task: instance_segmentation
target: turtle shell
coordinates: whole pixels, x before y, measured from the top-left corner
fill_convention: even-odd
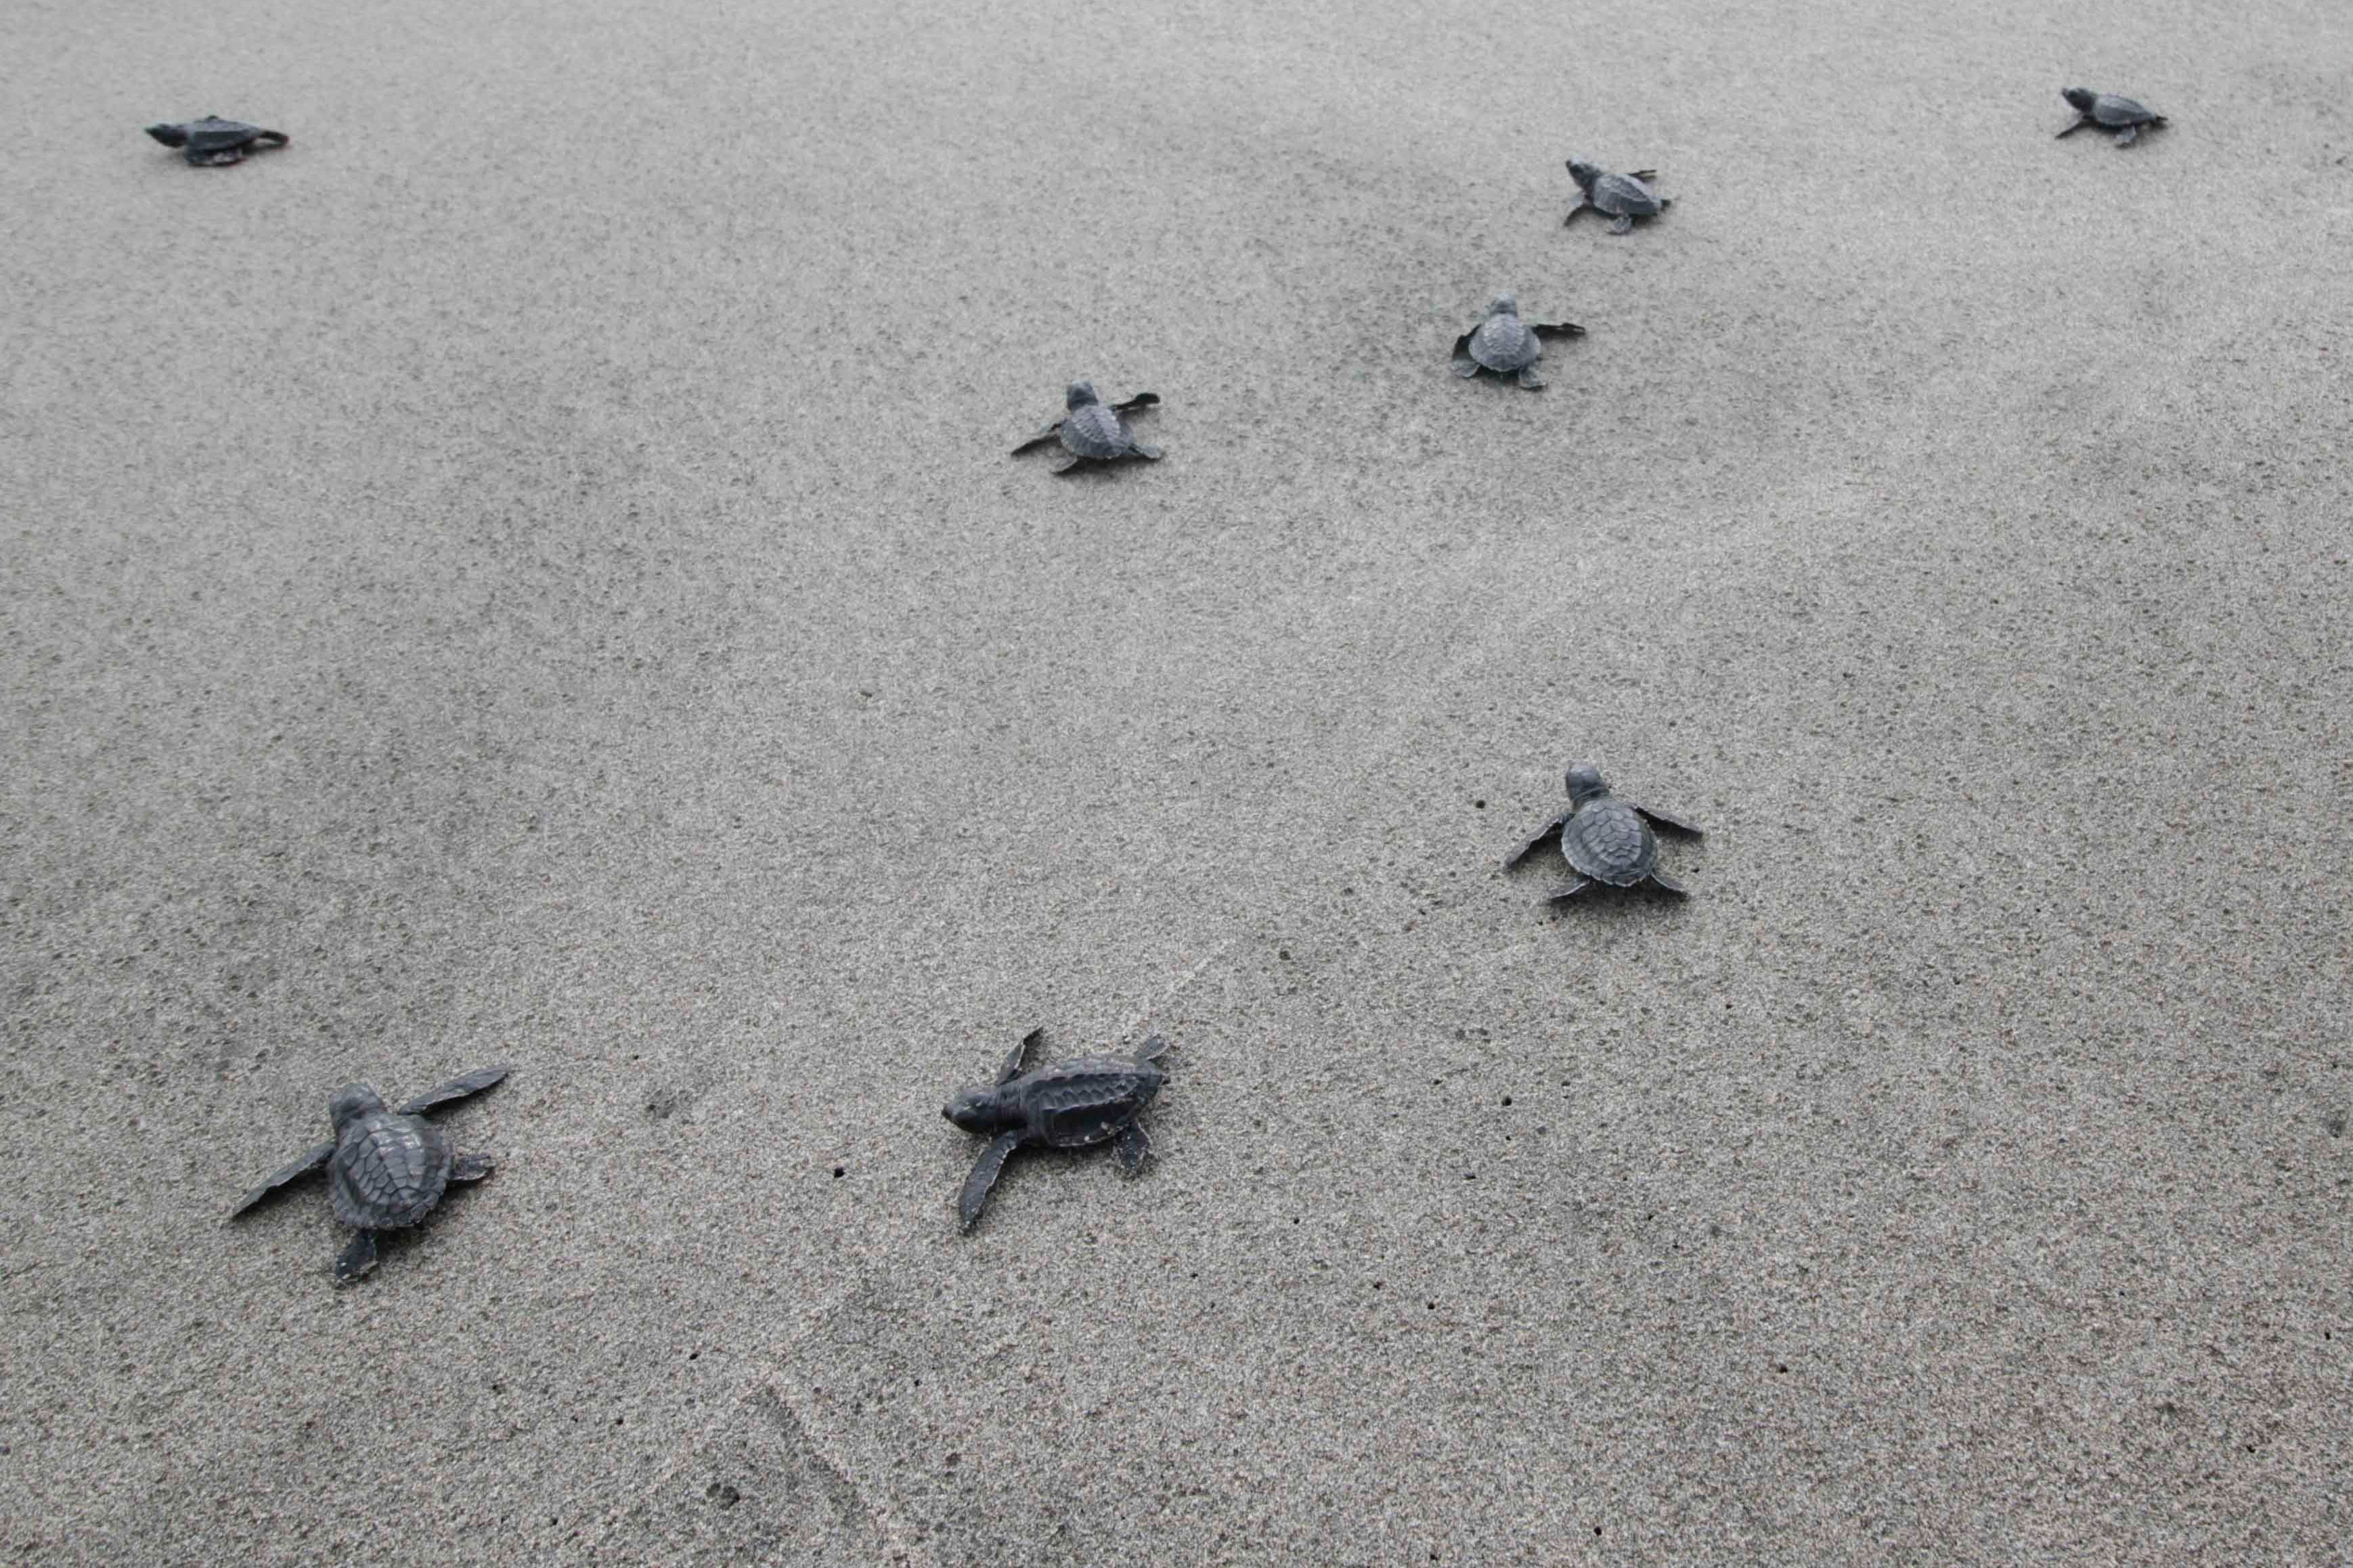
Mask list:
[[[205,119],[186,123],[181,128],[187,135],[186,148],[189,152],[205,153],[226,151],[244,146],[263,133],[261,127],[207,115]]]
[[[1122,1058],[1073,1058],[1041,1068],[1007,1086],[1006,1093],[1026,1112],[1028,1138],[1051,1147],[1076,1148],[1101,1142],[1117,1134],[1148,1105],[1166,1079],[1165,1073],[1154,1066]]]
[[[1662,211],[1662,205],[1655,194],[1643,183],[1628,174],[1609,173],[1596,180],[1589,197],[1591,204],[1601,212],[1612,216],[1655,216]]]
[[[2096,96],[2091,115],[2099,125],[2118,128],[2130,125],[2149,123],[2159,118],[2139,102],[2126,97],[2103,93]]]
[[[1540,341],[1517,314],[1499,313],[1487,316],[1472,333],[1467,351],[1473,361],[1489,370],[1503,373],[1515,372],[1535,363],[1542,353]]]
[[[1648,879],[1658,865],[1658,847],[1652,831],[1631,806],[1607,795],[1580,806],[1563,826],[1561,843],[1564,857],[1574,870],[1583,876],[1614,886],[1630,887]]]
[[[1109,458],[1124,456],[1134,449],[1132,439],[1115,411],[1098,402],[1068,412],[1060,428],[1060,443],[1070,451],[1085,458]]]
[[[335,1218],[345,1225],[374,1231],[416,1225],[438,1204],[446,1188],[455,1155],[445,1131],[422,1118],[379,1110],[364,1115],[346,1125],[327,1169],[331,1201]]]

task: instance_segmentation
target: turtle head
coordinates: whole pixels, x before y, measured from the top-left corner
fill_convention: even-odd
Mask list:
[[[1581,189],[1589,193],[1603,173],[1599,166],[1571,159],[1566,165],[1573,179]]]
[[[1487,316],[1492,317],[1504,315],[1518,316],[1519,310],[1515,294],[1503,293],[1493,298],[1487,309]]]
[[[1588,763],[1577,763],[1568,769],[1566,775],[1567,790],[1573,805],[1580,806],[1589,800],[1607,794],[1609,789],[1597,768]]]
[[[145,133],[164,146],[176,149],[185,147],[188,139],[185,130],[178,124],[167,123],[158,123],[145,127]]]
[[[976,1086],[959,1092],[944,1109],[943,1116],[965,1131],[976,1133],[994,1133],[1018,1118],[1010,1115],[1002,1097],[995,1086]]]
[[[353,1083],[344,1087],[331,1100],[330,1110],[331,1122],[338,1133],[350,1123],[366,1115],[385,1110],[383,1100],[372,1087],[364,1083]]]
[[[1066,394],[1066,409],[1074,410],[1097,404],[1100,400],[1091,383],[1080,380],[1070,384]]]
[[[2062,96],[2070,105],[2080,112],[2088,114],[2094,110],[2098,95],[2091,89],[2075,87],[2063,89]]]

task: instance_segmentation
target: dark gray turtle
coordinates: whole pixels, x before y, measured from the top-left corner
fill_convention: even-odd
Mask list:
[[[1509,871],[1556,837],[1567,862],[1578,878],[1566,890],[1545,900],[1551,905],[1562,904],[1596,881],[1618,887],[1633,887],[1647,881],[1680,896],[1688,890],[1659,868],[1659,851],[1651,825],[1698,837],[1703,830],[1666,813],[1618,799],[1591,763],[1574,763],[1565,776],[1571,806],[1545,826],[1504,867]]]
[[[1066,392],[1066,415],[1013,449],[1015,456],[1057,439],[1065,452],[1050,471],[1062,474],[1089,462],[1108,462],[1134,458],[1155,461],[1164,456],[1160,447],[1137,440],[1123,416],[1160,404],[1158,395],[1142,392],[1124,403],[1103,405],[1090,382],[1073,382]]]
[[[186,163],[198,166],[216,166],[239,163],[250,152],[286,147],[291,139],[281,132],[210,115],[185,124],[159,123],[146,127],[146,133],[164,146],[183,150]]]
[[[1638,218],[1655,217],[1672,204],[1672,199],[1659,196],[1649,184],[1659,177],[1655,170],[1641,170],[1628,174],[1609,173],[1589,163],[1571,159],[1566,166],[1581,191],[1579,201],[1564,218],[1565,226],[1584,210],[1592,209],[1613,219],[1610,233],[1622,235],[1630,231]]]
[[[1136,1120],[1165,1082],[1166,1074],[1152,1063],[1170,1047],[1158,1035],[1145,1040],[1134,1058],[1099,1057],[1069,1059],[1024,1074],[1021,1069],[1028,1053],[1042,1039],[1042,1028],[1026,1035],[1005,1061],[994,1084],[961,1091],[944,1110],[944,1116],[967,1131],[994,1135],[963,1185],[959,1198],[960,1224],[967,1232],[981,1217],[987,1197],[1011,1153],[1026,1142],[1068,1150],[1112,1141],[1121,1166],[1131,1177],[1140,1170],[1149,1152],[1149,1138]]]
[[[359,1233],[335,1263],[338,1284],[358,1279],[377,1264],[375,1232],[415,1226],[440,1201],[448,1184],[479,1182],[491,1173],[493,1163],[488,1154],[455,1155],[446,1132],[422,1116],[428,1110],[476,1094],[500,1082],[512,1070],[504,1066],[475,1071],[446,1082],[389,1110],[373,1088],[362,1082],[346,1086],[330,1101],[330,1118],[335,1135],[267,1178],[240,1200],[228,1217],[235,1220],[287,1184],[323,1166],[327,1170],[332,1210],[339,1222],[356,1227]]]
[[[2078,118],[2057,135],[2060,140],[2089,126],[2116,132],[2115,144],[2119,148],[2132,145],[2144,129],[2163,128],[2168,121],[2132,99],[2081,88],[2063,88],[2063,97],[2077,112]]]
[[[1483,369],[1501,374],[1514,375],[1522,387],[1539,390],[1546,383],[1535,368],[1546,340],[1582,337],[1586,330],[1574,323],[1527,323],[1520,318],[1515,295],[1501,294],[1491,302],[1482,320],[1457,339],[1452,353],[1452,367],[1456,375],[1472,380]]]

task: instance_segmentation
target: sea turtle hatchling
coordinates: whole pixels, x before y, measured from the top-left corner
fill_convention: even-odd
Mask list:
[[[1520,317],[1515,295],[1501,294],[1491,302],[1482,319],[1457,339],[1452,351],[1453,374],[1467,380],[1474,378],[1482,369],[1515,377],[1522,387],[1539,390],[1546,383],[1535,368],[1546,340],[1582,337],[1586,330],[1576,323],[1528,323]]]
[[[286,1184],[324,1166],[334,1218],[359,1232],[335,1262],[336,1282],[346,1283],[370,1271],[377,1263],[376,1233],[416,1226],[438,1205],[448,1184],[478,1182],[491,1174],[493,1161],[486,1154],[456,1155],[446,1133],[422,1113],[439,1106],[474,1095],[500,1082],[512,1069],[503,1066],[475,1071],[449,1080],[389,1110],[373,1088],[364,1083],[349,1084],[336,1094],[328,1107],[334,1135],[269,1177],[242,1198],[227,1217],[237,1219]]]
[[[2134,144],[2144,129],[2163,128],[2168,122],[2165,116],[2155,113],[2135,100],[2081,88],[2063,88],[2063,97],[2077,112],[2078,118],[2056,135],[2061,140],[2088,126],[2116,132],[2115,144],[2120,148]]]
[[[1571,159],[1566,165],[1580,190],[1580,198],[1564,218],[1564,226],[1588,208],[1611,218],[1610,233],[1622,235],[1630,231],[1637,219],[1655,217],[1672,204],[1672,199],[1659,196],[1650,184],[1659,177],[1655,170],[1641,170],[1629,174],[1609,173],[1593,164]]]
[[[1064,455],[1052,466],[1052,472],[1065,473],[1088,462],[1110,462],[1133,458],[1157,461],[1163,455],[1161,447],[1137,440],[1124,416],[1159,405],[1159,395],[1146,391],[1117,405],[1103,405],[1091,383],[1083,381],[1072,383],[1066,392],[1066,415],[1012,449],[1015,456],[1046,443],[1059,441]]]
[[[202,119],[181,124],[163,122],[145,127],[146,134],[165,146],[183,151],[185,161],[195,166],[217,166],[239,163],[250,152],[286,147],[291,140],[285,133],[210,115]]]
[[[1024,1036],[1003,1064],[994,1084],[965,1089],[947,1104],[942,1114],[967,1131],[993,1135],[962,1187],[958,1202],[960,1226],[967,1232],[979,1221],[990,1192],[1013,1151],[1027,1143],[1070,1150],[1111,1141],[1122,1168],[1132,1177],[1141,1169],[1149,1152],[1149,1138],[1136,1120],[1165,1082],[1166,1074],[1153,1063],[1169,1048],[1167,1040],[1156,1035],[1145,1040],[1134,1058],[1093,1057],[1061,1061],[1024,1074],[1024,1060],[1044,1034],[1039,1028]]]
[[[1680,896],[1688,889],[1659,868],[1659,849],[1652,825],[1697,837],[1703,829],[1655,808],[1635,805],[1615,797],[1595,766],[1581,763],[1572,765],[1565,775],[1571,805],[1537,833],[1504,866],[1509,871],[1556,837],[1567,863],[1577,878],[1568,888],[1544,901],[1559,906],[1595,882],[1631,888],[1647,881]]]

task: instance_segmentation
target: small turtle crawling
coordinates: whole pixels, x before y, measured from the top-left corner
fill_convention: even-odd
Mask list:
[[[1145,1040],[1134,1058],[1099,1057],[1069,1059],[1023,1074],[1022,1064],[1044,1034],[1039,1028],[1025,1036],[1005,1061],[994,1083],[961,1091],[944,1110],[944,1116],[969,1132],[994,1134],[964,1184],[959,1196],[960,1227],[968,1232],[981,1216],[990,1191],[1013,1151],[1028,1142],[1068,1150],[1111,1141],[1124,1172],[1132,1176],[1140,1171],[1149,1152],[1149,1138],[1136,1120],[1166,1080],[1166,1072],[1152,1064],[1170,1047],[1158,1035]]]
[[[353,1281],[377,1265],[376,1233],[416,1226],[438,1204],[449,1184],[479,1182],[492,1173],[493,1161],[484,1154],[455,1155],[446,1132],[422,1116],[427,1110],[474,1095],[500,1082],[512,1070],[504,1066],[475,1071],[449,1080],[388,1110],[372,1086],[350,1084],[336,1094],[329,1107],[334,1139],[315,1146],[248,1193],[227,1216],[234,1221],[282,1186],[322,1166],[327,1170],[331,1205],[336,1220],[357,1228],[358,1234],[335,1262],[337,1283]]]
[[[2163,128],[2168,122],[2165,116],[2155,113],[2133,99],[2076,88],[2063,89],[2063,97],[2077,112],[2078,118],[2056,135],[2061,140],[2088,126],[2116,132],[2115,144],[2120,148],[2134,144],[2144,129]]]
[[[1618,887],[1633,887],[1647,881],[1680,896],[1688,889],[1659,869],[1659,850],[1651,825],[1698,837],[1703,829],[1655,808],[1632,805],[1615,796],[1591,763],[1572,764],[1565,778],[1571,805],[1534,836],[1504,866],[1508,871],[1556,837],[1565,858],[1578,877],[1567,889],[1545,900],[1547,905],[1562,904],[1597,881]]]
[[[1474,378],[1482,369],[1516,377],[1520,386],[1539,390],[1546,383],[1535,368],[1543,353],[1543,342],[1556,338],[1574,338],[1585,335],[1585,329],[1576,323],[1527,323],[1520,318],[1515,296],[1503,293],[1492,300],[1482,320],[1458,338],[1452,351],[1453,374],[1467,380]]]
[[[1082,381],[1071,384],[1066,394],[1066,415],[1013,449],[1015,456],[1056,439],[1065,451],[1050,471],[1063,474],[1088,462],[1110,462],[1130,458],[1157,460],[1163,456],[1161,447],[1136,440],[1124,416],[1158,405],[1159,395],[1145,391],[1118,405],[1103,405],[1091,383]]]
[[[286,147],[291,140],[285,133],[210,115],[185,124],[164,122],[145,127],[146,134],[165,146],[183,151],[186,163],[197,166],[219,166],[238,163],[251,152]]]
[[[1571,159],[1566,165],[1580,190],[1580,198],[1563,220],[1565,226],[1584,210],[1592,209],[1613,219],[1609,232],[1622,236],[1631,230],[1638,218],[1655,217],[1672,204],[1672,199],[1659,196],[1650,186],[1659,177],[1655,170],[1641,170],[1628,174],[1609,173],[1589,163]]]

